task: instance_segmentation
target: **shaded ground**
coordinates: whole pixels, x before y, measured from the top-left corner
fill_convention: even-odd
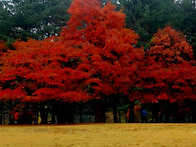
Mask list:
[[[56,147],[73,146],[88,147],[117,146],[121,146],[125,147],[127,146],[146,147],[150,146],[161,147],[171,146],[180,147],[196,147],[196,124],[86,124],[84,125],[52,125],[44,126],[40,125],[36,126],[0,126],[0,147],[48,147]]]

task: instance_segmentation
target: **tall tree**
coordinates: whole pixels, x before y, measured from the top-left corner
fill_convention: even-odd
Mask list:
[[[9,35],[13,33],[12,29],[13,27],[13,23],[14,23],[12,19],[12,16],[9,10],[5,9],[7,8],[7,3],[6,3],[2,1],[0,3],[0,40],[8,40],[8,38],[12,35]]]
[[[144,87],[143,91],[144,97],[146,101],[163,100],[178,101],[182,101],[185,99],[195,99],[195,71],[196,73],[195,62],[193,56],[193,52],[190,45],[186,41],[182,33],[177,32],[169,27],[167,27],[162,30],[160,30],[153,36],[150,49],[147,53],[146,60],[147,58],[146,65],[141,73],[141,78],[143,79],[138,87]]]
[[[143,45],[146,48],[148,48],[148,44],[152,36],[158,29],[159,28],[165,27],[166,24],[172,24],[172,21],[176,14],[177,8],[176,10],[175,4],[173,0],[119,0],[119,3],[122,8],[123,6],[123,9],[127,17],[126,18],[126,26],[132,28],[138,33],[140,37],[139,42],[139,46]]]
[[[143,49],[135,48],[138,36],[131,30],[124,28],[125,24],[124,23],[125,15],[119,11],[114,11],[115,6],[114,6],[109,3],[102,8],[99,2],[95,0],[92,1],[88,0],[74,0],[68,12],[72,15],[67,25],[59,37],[46,39],[43,41],[30,40],[26,43],[21,41],[14,43],[15,50],[5,54],[3,60],[6,61],[1,68],[1,81],[2,85],[1,98],[5,98],[12,97],[8,94],[12,91],[19,95],[13,97],[13,99],[20,99],[26,101],[34,100],[41,101],[49,100],[53,99],[65,101],[74,101],[87,100],[92,97],[95,98],[111,97],[112,104],[117,106],[118,95],[128,95],[128,90],[132,85],[133,81],[136,80],[133,75],[137,70],[137,62],[143,59]],[[116,106],[114,106],[114,111],[115,113]]]
[[[0,36],[2,39],[7,40],[11,38],[12,40],[17,39],[25,40],[25,41],[29,38],[41,39],[55,35],[57,35],[60,31],[63,26],[65,26],[67,21],[69,17],[66,11],[68,8],[71,2],[71,0],[62,1],[60,0],[45,0],[47,1],[39,0],[33,0],[35,1],[28,0],[20,1],[16,0],[10,1],[4,0],[0,2],[0,6],[2,7],[1,11],[2,11],[0,19],[2,27],[1,26],[2,32],[1,30],[2,37]]]
[[[174,21],[174,26],[180,29],[187,37],[187,41],[192,45],[194,53],[194,57],[196,60],[196,26],[195,28],[196,20],[196,16],[195,18],[196,10],[196,1],[194,0],[180,0],[182,1],[177,1],[176,6],[177,4],[178,11],[178,15]]]
[[[185,101],[190,100],[194,102],[196,97],[195,88],[196,80],[195,82],[196,76],[195,78],[196,72],[195,61],[193,57],[193,52],[191,46],[187,42],[183,34],[169,27],[167,27],[158,31],[153,37],[151,43],[150,49],[146,53],[145,59],[143,64],[138,75],[139,76],[139,80],[136,85],[136,87],[131,94],[134,98],[139,100],[144,103],[152,103],[152,111],[153,121],[158,122],[158,112],[161,110],[158,110],[158,105],[165,108],[166,122],[169,122],[169,116],[173,113],[174,118],[174,122],[177,122],[177,113],[178,111],[176,106],[179,103],[183,105]],[[162,110],[161,114],[164,112]]]
[[[77,49],[82,49],[87,55],[88,59],[83,61],[89,69],[89,73],[91,73],[91,77],[87,83],[90,87],[93,92],[94,96],[99,97],[112,97],[113,105],[115,105],[119,95],[128,95],[128,90],[132,85],[135,77],[131,75],[137,71],[137,62],[143,59],[143,49],[136,48],[134,47],[137,42],[138,36],[131,30],[124,28],[125,15],[119,11],[114,11],[115,7],[111,3],[107,3],[102,9],[99,4],[96,0],[92,1],[84,0],[86,1],[75,0],[68,11],[71,15],[70,21],[69,21],[67,26],[62,33],[61,37],[65,37],[61,39],[72,40],[73,46]]]

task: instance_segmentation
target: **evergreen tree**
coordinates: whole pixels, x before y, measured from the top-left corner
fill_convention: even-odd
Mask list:
[[[177,5],[179,12],[178,16],[175,20],[174,25],[182,31],[187,37],[187,41],[192,45],[195,59],[196,59],[196,15],[196,0],[182,0],[177,2],[179,3],[175,4]]]
[[[0,40],[7,40],[10,35],[10,34],[14,33],[12,32],[13,22],[11,16],[12,16],[9,10],[6,9],[7,3],[8,2],[0,2]]]
[[[68,20],[69,16],[67,12],[68,7],[70,6],[71,0],[61,1],[63,0],[26,0],[22,1],[18,0],[6,1],[8,0],[2,0],[0,3],[1,10],[0,11],[0,33],[1,31],[0,39],[8,40],[10,38],[17,39],[26,40],[29,38],[42,39],[47,37],[51,37],[53,35],[57,35],[60,31],[62,27],[66,25],[66,21]]]
[[[150,39],[155,32],[160,28],[164,27],[166,24],[170,24],[173,18],[176,13],[173,13],[177,10],[175,10],[174,1],[172,0],[119,0],[119,2],[125,13],[127,17],[126,18],[126,23],[127,27],[131,27],[132,28],[139,34],[140,38],[139,42],[139,46],[143,45],[146,48],[148,48],[148,44],[150,41]]]

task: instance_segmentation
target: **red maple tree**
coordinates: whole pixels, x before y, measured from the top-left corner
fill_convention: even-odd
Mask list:
[[[78,0],[73,2],[68,12],[71,14],[70,22],[69,20],[68,25],[61,34],[60,39],[69,41],[76,50],[83,50],[84,55],[82,61],[82,66],[85,67],[88,72],[92,76],[85,82],[89,88],[89,93],[92,93],[95,98],[110,98],[112,103],[113,111],[115,111],[118,99],[120,95],[128,95],[130,90],[134,85],[134,83],[138,80],[136,75],[138,71],[138,67],[143,59],[144,55],[144,52],[142,48],[134,48],[137,43],[138,35],[132,30],[125,28],[125,15],[120,11],[115,11],[115,6],[109,2],[102,8],[96,0],[92,1],[86,0]],[[117,122],[116,112],[114,112],[114,121]]]
[[[17,41],[13,44],[14,50],[9,50],[2,54],[1,61],[0,72],[0,100],[18,100],[30,102],[34,101],[38,102],[52,100],[65,102],[82,101],[86,101],[90,99],[97,99],[109,97],[115,102],[111,105],[116,105],[116,99],[121,95],[129,96],[130,102],[139,99],[148,102],[154,102],[160,100],[180,101],[186,99],[195,99],[196,71],[195,64],[191,47],[186,41],[184,35],[168,27],[157,32],[153,37],[149,49],[145,54],[143,48],[136,48],[138,36],[133,30],[125,28],[125,15],[120,11],[115,11],[115,6],[108,2],[103,8],[98,0],[74,0],[71,5],[68,11],[71,16],[69,21],[66,26],[58,37],[52,37],[41,41],[30,39],[26,42],[21,41]],[[0,48],[4,48],[4,44],[0,42]]]
[[[142,94],[140,91],[134,92],[141,97],[143,97],[145,101],[150,102],[161,100],[179,101],[183,101],[185,99],[196,99],[195,91],[196,79],[195,75],[196,71],[195,62],[193,58],[193,54],[191,46],[187,42],[182,34],[169,27],[167,27],[162,30],[159,30],[153,37],[151,43],[150,49],[146,53],[146,61],[143,67],[141,74],[141,82],[138,86],[143,88]]]
[[[31,40],[31,39],[27,42],[18,41],[14,43],[15,50],[4,54],[3,61],[5,61],[1,69],[1,83],[4,85],[2,91],[0,92],[1,98],[7,98],[14,99],[18,98],[23,100],[21,101],[44,101],[52,99],[60,100],[65,101],[78,101],[82,100],[86,101],[88,99],[88,95],[81,89],[85,88],[81,85],[83,79],[88,77],[89,75],[88,73],[84,72],[78,68],[74,67],[68,57],[64,57],[69,50],[63,51],[57,46],[55,41],[52,40],[55,38],[50,38],[43,41]],[[12,93],[18,94],[16,96],[12,95]],[[8,87],[4,86],[8,84]]]
[[[120,11],[115,11],[115,6],[111,5],[111,3],[107,3],[102,9],[98,1],[94,0],[93,1],[85,0],[75,0],[68,11],[71,15],[71,17],[66,28],[65,28],[60,37],[63,41],[65,40],[70,42],[76,50],[82,50],[84,54],[83,58],[83,62],[80,66],[85,67],[91,75],[91,78],[85,83],[90,86],[93,91],[94,96],[100,97],[104,95],[108,96],[114,94],[120,94],[118,93],[128,94],[128,89],[132,82],[130,77],[137,69],[137,60],[142,60],[144,54],[143,49],[139,49],[134,47],[137,42],[138,36],[132,30],[124,28],[125,15]]]
[[[54,37],[40,41],[30,39],[28,42],[24,42],[18,41],[14,44],[15,50],[5,54],[3,59],[5,62],[1,69],[1,77],[2,89],[0,93],[1,97],[5,99],[9,98],[14,99],[20,99],[24,101],[44,101],[52,99],[67,101],[85,101],[91,98],[99,98],[122,94],[124,95],[128,95],[128,91],[133,85],[136,79],[134,75],[137,71],[137,65],[143,58],[144,53],[143,49],[135,48],[138,37],[132,30],[124,28],[125,15],[120,11],[115,11],[115,6],[108,2],[103,8],[97,0],[74,0],[71,5],[70,9],[68,11],[71,16],[69,21],[59,37]],[[15,92],[18,96],[11,96],[10,92]]]

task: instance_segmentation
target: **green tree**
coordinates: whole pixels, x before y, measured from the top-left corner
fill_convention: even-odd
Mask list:
[[[40,30],[40,34],[41,38],[50,37],[54,35],[54,36],[58,35],[61,30],[62,27],[66,25],[66,23],[69,19],[69,14],[67,13],[67,9],[69,8],[72,1],[73,0],[64,0],[66,1],[58,0],[46,0],[48,1],[43,1],[44,9],[42,16],[43,14],[43,19],[41,23]]]
[[[196,0],[180,0],[182,1],[178,1],[176,5],[177,5],[179,12],[178,11],[178,16],[175,20],[174,22],[174,26],[179,29],[186,35],[188,43],[189,41],[191,45],[192,45],[195,59],[196,59],[196,16],[195,18],[196,10]]]
[[[13,26],[13,21],[10,21],[13,19],[11,18],[12,16],[9,10],[6,9],[6,7],[7,3],[3,2],[0,2],[0,40],[7,40],[7,37],[11,36],[8,34],[13,32],[11,31]]]
[[[124,12],[126,15],[126,27],[130,27],[134,29],[139,35],[140,39],[138,43],[139,46],[143,45],[146,48],[148,48],[148,44],[150,41],[150,39],[154,33],[159,29],[157,28],[164,28],[166,24],[170,24],[176,14],[175,12],[176,10],[175,4],[173,0],[119,0],[119,4],[123,7]]]
[[[62,1],[60,0],[26,0],[22,1],[18,0],[9,1],[5,0],[2,0],[0,3],[1,10],[0,11],[0,23],[1,21],[0,28],[0,33],[1,31],[0,39],[8,40],[8,38],[27,40],[27,38],[44,39],[42,38],[50,37],[53,35],[58,35],[62,27],[66,25],[66,21],[68,20],[69,16],[67,12],[67,10],[71,2],[71,0]]]

